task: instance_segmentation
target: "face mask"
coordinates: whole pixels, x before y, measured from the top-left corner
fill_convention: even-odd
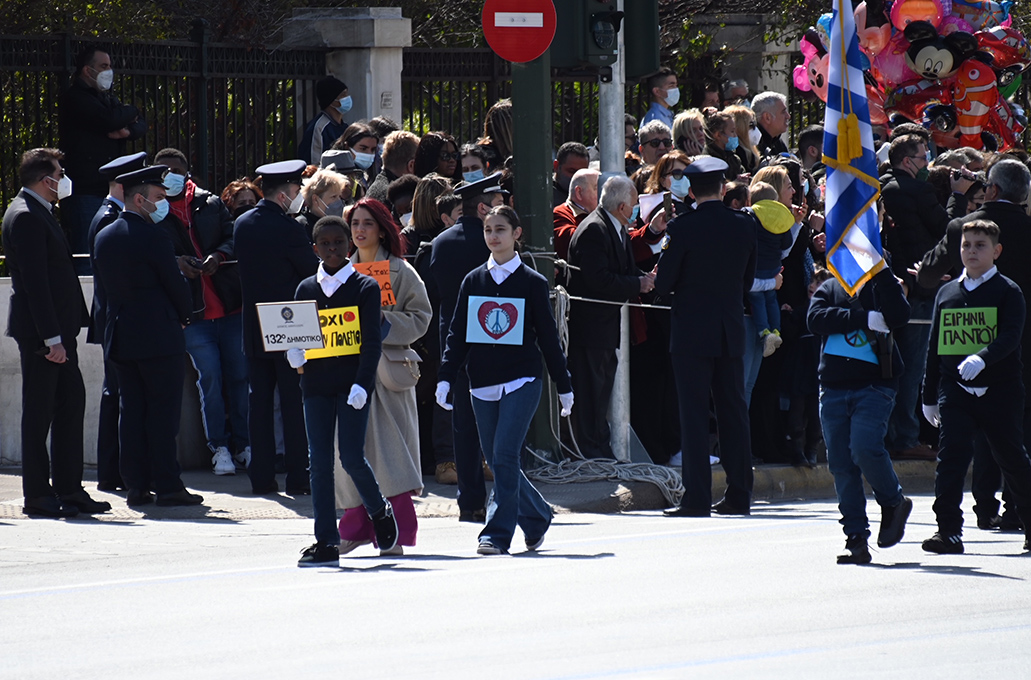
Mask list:
[[[726,150],[732,152],[736,150],[739,145],[739,141],[737,135],[728,137],[726,145]]]
[[[57,182],[57,186],[56,190],[57,194],[57,200],[60,201],[69,197],[72,193],[72,180],[66,176],[62,176]],[[53,178],[47,178],[53,181]]]
[[[808,179],[806,179],[803,185],[803,195],[807,197],[810,191],[810,183]]]
[[[672,179],[671,182],[670,189],[674,196],[681,199],[686,197],[690,188],[690,179],[686,176],[684,176],[679,179]]]
[[[304,201],[303,194],[298,192],[297,196],[292,200],[288,207],[286,211],[289,214],[299,214],[303,205]]]
[[[375,154],[353,151],[355,164],[364,170],[370,168],[375,160]]]
[[[186,176],[170,172],[164,177],[164,184],[167,190],[167,195],[173,197],[179,196],[183,191],[185,184]]]
[[[633,208],[631,215],[629,219],[629,223],[628,227],[633,227],[636,223],[640,213],[640,205],[636,204]]]
[[[238,217],[244,213],[254,208],[254,205],[243,205],[236,208],[233,213],[233,217],[234,219]]]
[[[671,107],[676,105],[680,99],[680,92],[679,88],[675,87],[667,90],[666,100],[666,104]]]
[[[404,227],[408,227],[410,225],[413,213],[409,212],[404,214],[400,218],[401,225]]]
[[[480,169],[469,172],[463,172],[463,180],[469,183],[473,183],[481,180],[485,178],[484,170]]]
[[[927,181],[929,176],[929,168],[925,166],[918,171],[916,175],[916,179],[922,181]]]
[[[761,139],[761,132],[757,127],[749,130],[749,139],[753,147],[757,147]]]
[[[154,205],[155,209],[150,215],[152,222],[156,224],[160,222],[166,218],[169,212],[170,207],[168,202],[166,199],[162,199],[157,202],[152,202],[152,205]]]
[[[107,91],[112,87],[114,74],[113,70],[109,69],[97,73],[96,80],[98,88],[102,91]]]
[[[340,100],[339,104],[336,107],[341,115],[345,114],[351,110],[353,103],[352,96],[347,96]]]
[[[320,197],[319,200],[323,205],[325,215],[330,216],[342,217],[344,207],[344,203],[342,199],[338,199],[328,204],[324,203]]]

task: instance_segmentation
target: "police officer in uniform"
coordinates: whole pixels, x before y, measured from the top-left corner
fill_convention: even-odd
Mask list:
[[[104,371],[104,380],[99,410],[97,449],[97,463],[98,491],[114,491],[125,488],[119,472],[118,440],[119,396],[116,373],[112,364],[105,360]],[[125,205],[122,185],[116,181],[116,177],[141,169],[146,166],[147,152],[140,152],[120,157],[100,167],[99,172],[109,180],[108,194],[91,222],[88,235],[89,252],[92,267],[96,236],[98,232],[118,219]],[[87,343],[101,344],[105,325],[103,310],[94,291],[91,312],[91,322],[87,335]]]
[[[176,437],[179,429],[185,368],[183,327],[191,321],[192,298],[188,284],[178,268],[169,236],[157,225],[170,210],[165,195],[164,177],[168,167],[157,165],[118,176],[116,180],[123,186],[125,207],[119,218],[98,233],[93,251],[98,301],[104,305],[103,343],[105,359],[113,364],[120,393],[119,451],[121,476],[127,488],[127,503],[132,507],[156,501],[159,506],[199,505],[203,498],[184,489],[177,457]]]
[[[259,495],[277,493],[279,489],[275,476],[274,391],[278,385],[285,443],[286,491],[292,495],[311,494],[308,470],[308,450],[298,372],[290,367],[283,352],[265,352],[256,307],[256,303],[293,301],[298,284],[317,270],[318,262],[303,226],[288,215],[298,213],[303,200],[300,191],[304,161],[294,160],[268,164],[257,168],[256,174],[261,176],[264,197],[255,207],[235,220],[234,243],[241,281],[243,300],[243,350],[248,359],[250,382],[248,427],[252,458],[248,470],[253,492]]]
[[[758,223],[753,216],[723,206],[725,161],[704,156],[697,158],[685,171],[691,178],[690,195],[696,200],[696,209],[671,221],[659,261],[654,289],[661,295],[673,291],[671,341],[672,364],[679,398],[685,493],[679,507],[666,512],[667,516],[709,516],[711,511],[721,514],[746,515],[750,512],[752,477],[749,421],[744,392],[743,360],[745,336],[743,312],[744,294],[751,289],[755,271]],[[714,403],[718,422],[721,462],[726,472],[728,487],[724,500],[711,507],[711,469],[709,459],[709,399]]]

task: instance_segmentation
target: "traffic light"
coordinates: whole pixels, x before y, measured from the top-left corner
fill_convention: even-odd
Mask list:
[[[625,12],[624,21],[624,51],[623,55],[626,81],[630,82],[658,71],[660,67],[659,30],[659,19],[658,0],[625,0],[624,5]]]
[[[618,36],[624,12],[617,11],[617,3],[611,0],[555,0],[557,19],[556,35],[551,47],[551,63],[553,68],[575,69],[592,66],[599,67],[611,67],[618,57]]]

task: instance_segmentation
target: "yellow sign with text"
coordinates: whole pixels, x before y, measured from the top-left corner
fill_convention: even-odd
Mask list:
[[[304,353],[307,360],[322,358],[360,354],[361,348],[361,333],[358,306],[324,309],[318,309],[320,325],[325,345],[323,349],[309,349]]]

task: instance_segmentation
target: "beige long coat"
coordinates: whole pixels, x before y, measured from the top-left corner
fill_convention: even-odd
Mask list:
[[[389,498],[409,491],[421,492],[423,485],[421,470],[417,408],[414,388],[401,392],[389,391],[377,377],[375,388],[368,401],[369,419],[365,442],[365,454],[376,477],[383,495]],[[432,319],[432,310],[425,286],[415,269],[401,258],[390,255],[381,247],[376,260],[389,260],[391,285],[396,299],[396,305],[382,307],[383,314],[390,323],[388,334],[383,339],[384,347],[405,348],[425,334]],[[338,508],[347,509],[362,505],[361,499],[350,477],[345,473],[337,456],[335,460],[336,501]],[[353,260],[359,262],[357,251]]]

